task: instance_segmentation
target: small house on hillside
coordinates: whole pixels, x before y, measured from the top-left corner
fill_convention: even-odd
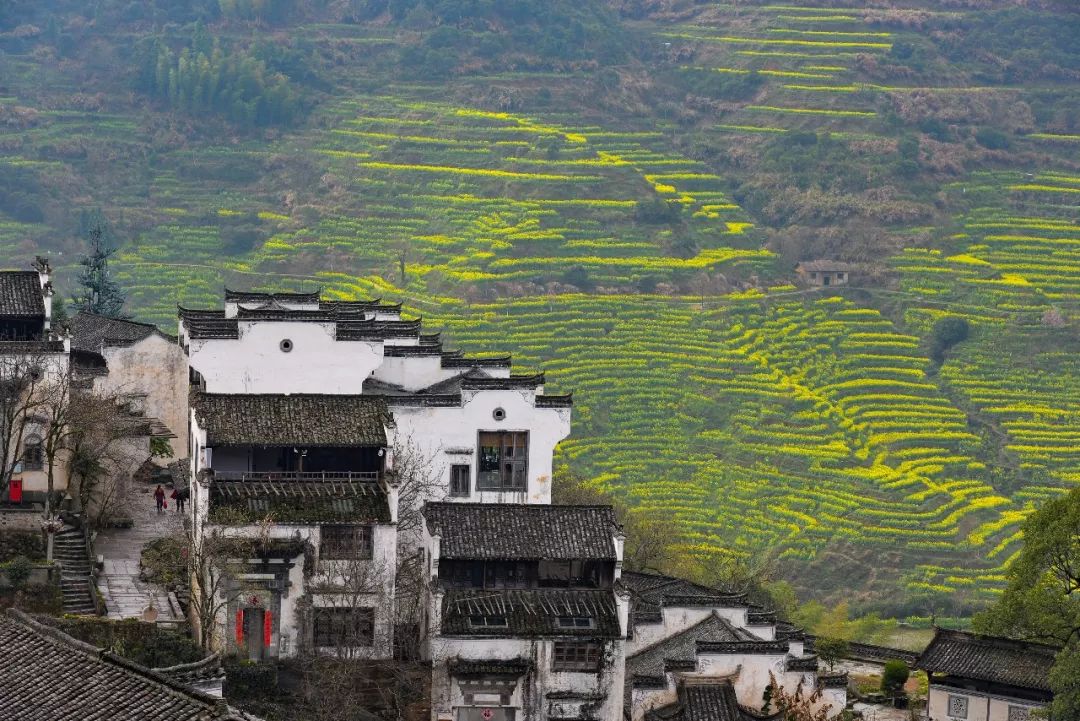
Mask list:
[[[840,285],[847,285],[850,281],[851,275],[854,270],[853,266],[847,263],[833,260],[818,259],[799,263],[795,269],[805,284],[824,287]]]
[[[1035,717],[1034,712],[1050,703],[1053,697],[1049,684],[1049,674],[1058,649],[1047,645],[941,629],[937,629],[934,639],[918,659],[917,667],[927,672],[929,684],[927,715],[929,721],[1027,721]]]

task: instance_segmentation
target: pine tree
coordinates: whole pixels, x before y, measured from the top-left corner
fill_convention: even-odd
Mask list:
[[[78,309],[115,318],[125,318],[130,316],[122,311],[127,295],[110,276],[108,266],[108,259],[115,254],[116,248],[109,240],[107,226],[101,221],[89,227],[86,233],[89,251],[79,262],[83,267],[78,279],[78,290],[72,299]]]

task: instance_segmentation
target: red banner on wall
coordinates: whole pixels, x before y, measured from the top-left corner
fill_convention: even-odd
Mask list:
[[[272,612],[268,611],[264,611],[264,618],[263,639],[265,647],[271,647],[272,625]]]
[[[235,628],[235,635],[237,646],[242,646],[244,639],[244,613],[242,609],[238,609],[236,613]]]

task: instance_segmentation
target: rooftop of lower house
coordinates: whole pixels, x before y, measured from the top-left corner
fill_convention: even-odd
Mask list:
[[[198,425],[207,432],[207,446],[302,446],[308,448],[325,448],[386,445],[385,427],[393,421],[384,398],[372,395],[265,394],[220,394],[194,393],[191,399]]]
[[[624,571],[621,578],[623,584],[629,589],[631,596],[632,619],[634,624],[659,622],[662,618],[661,611],[664,606],[681,605],[725,607],[747,607],[750,611],[748,615],[763,615],[762,621],[772,620],[770,614],[749,604],[744,595],[702,585],[687,580],[659,574]],[[751,622],[760,619],[750,618]]]
[[[0,318],[35,319],[44,319],[46,313],[40,276],[37,271],[0,271]]]
[[[427,503],[423,511],[429,533],[440,536],[440,559],[527,561],[555,560],[598,561],[615,561],[616,554],[613,536],[619,529],[613,509],[609,506],[439,503]]]
[[[788,646],[787,642],[766,642],[748,631],[734,626],[720,615],[713,613],[698,623],[677,634],[668,637],[636,653],[627,659],[626,674],[627,684],[665,683],[665,673],[670,670],[693,670],[697,668],[697,653],[709,644],[735,644],[755,649],[763,643],[769,643],[776,647],[776,653],[786,653]]]
[[[6,670],[0,677],[0,708],[7,710],[34,710],[29,716],[15,714],[19,718],[52,719],[74,719],[107,718],[113,721],[213,721],[259,721],[256,717],[230,708],[224,700],[195,690],[169,677],[104,650],[79,641],[57,629],[46,626],[18,611],[8,610],[0,619],[0,662]]]
[[[175,344],[176,338],[162,332],[155,325],[131,320],[114,318],[85,311],[80,311],[71,320],[69,324],[72,335],[72,348],[80,350],[99,353],[106,347],[124,347],[132,345],[149,337],[156,335]]]
[[[683,679],[679,684],[677,691],[677,700],[672,704],[654,709],[646,713],[645,721],[771,721],[780,719],[783,715],[779,713],[768,716],[760,715],[740,706],[732,683],[728,680],[704,679]]]
[[[1041,692],[1050,692],[1049,674],[1059,649],[1049,645],[938,628],[931,642],[918,659],[917,667],[927,672]]]
[[[442,635],[456,636],[523,637],[579,636],[589,638],[620,638],[621,632],[613,590],[576,590],[550,589],[510,590],[460,589],[446,591],[442,603]]]
[[[389,500],[381,485],[375,482],[333,479],[325,480],[215,480],[210,486],[210,522],[226,524],[239,524],[259,521],[271,515],[276,523],[325,524],[352,523],[389,523],[391,519]]]
[[[826,259],[816,259],[799,262],[798,269],[805,272],[848,272],[854,270],[854,266],[848,262]]]

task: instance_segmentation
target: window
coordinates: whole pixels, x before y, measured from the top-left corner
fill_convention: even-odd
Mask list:
[[[373,554],[373,535],[371,526],[323,525],[321,531],[320,558],[326,560],[363,559],[371,559]]]
[[[468,496],[470,493],[470,488],[471,466],[466,464],[456,464],[451,466],[450,471],[450,495],[455,496]]]
[[[538,571],[538,586],[547,588],[558,587],[595,588],[600,586],[600,567],[596,562],[586,561],[540,561]]]
[[[517,562],[505,562],[495,561],[485,563],[485,569],[484,588],[526,588],[528,584],[528,568],[525,563]]]
[[[560,628],[571,629],[590,629],[595,626],[594,619],[590,617],[570,616],[564,616],[558,618],[558,624]]]
[[[36,435],[31,435],[26,438],[22,456],[22,465],[24,471],[40,471],[43,467],[43,458],[42,441],[40,437]]]
[[[524,490],[526,486],[528,449],[528,432],[480,432],[479,437],[479,469],[477,486],[479,490]]]
[[[966,696],[952,695],[948,695],[948,702],[947,715],[951,718],[962,719],[966,719],[968,715],[968,699]]]
[[[1031,713],[1032,709],[1030,707],[1010,705],[1009,704],[1008,709],[1007,721],[1028,721],[1032,718]]]
[[[473,628],[504,628],[508,626],[507,618],[504,616],[491,616],[475,615],[470,617],[470,626]]]
[[[374,619],[374,608],[369,608],[314,608],[313,640],[316,647],[352,647],[373,645]]]
[[[556,641],[553,645],[553,671],[595,671],[599,670],[600,647],[598,643],[593,641],[583,642],[562,642]]]

